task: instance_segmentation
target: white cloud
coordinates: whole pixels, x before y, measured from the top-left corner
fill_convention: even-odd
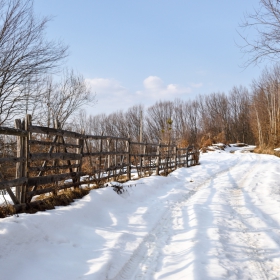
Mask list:
[[[165,85],[163,81],[163,80],[156,76],[150,76],[143,81],[144,89],[145,90],[137,91],[137,95],[149,97],[153,99],[159,100],[160,99],[165,99],[167,98],[172,100],[173,99],[192,92],[192,88],[190,87],[183,87],[179,85],[175,84],[171,84]]]

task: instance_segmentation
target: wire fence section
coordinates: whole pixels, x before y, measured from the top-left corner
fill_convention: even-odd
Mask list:
[[[36,126],[32,125],[30,115],[26,115],[25,120],[15,119],[15,128],[0,127],[0,192],[9,196],[16,210],[21,210],[26,205],[32,203],[35,196],[50,193],[57,194],[62,190],[70,188],[78,188],[83,184],[100,186],[111,180],[122,182],[152,175],[166,175],[170,172],[180,167],[188,167],[199,164],[199,151],[192,146],[182,148],[177,146],[159,143],[152,143],[134,142],[127,138],[98,135],[89,135],[61,129],[59,123],[55,123],[55,128]]]

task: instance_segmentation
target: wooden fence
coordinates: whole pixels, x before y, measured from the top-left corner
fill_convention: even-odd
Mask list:
[[[27,204],[32,204],[35,196],[48,193],[58,194],[59,191],[69,188],[78,188],[83,184],[93,184],[99,186],[111,180],[124,181],[152,175],[166,174],[179,167],[187,167],[199,164],[199,152],[193,147],[180,148],[174,145],[132,142],[129,138],[120,138],[120,137],[88,135],[60,129],[59,124],[52,128],[31,125],[31,116],[27,115],[23,121],[15,119],[15,128],[0,127],[0,135],[7,135],[9,144],[4,147],[4,140],[2,144],[0,162],[0,191],[4,191],[9,194],[17,211],[25,208]]]

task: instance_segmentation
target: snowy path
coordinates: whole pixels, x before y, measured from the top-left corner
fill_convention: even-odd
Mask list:
[[[269,155],[217,153],[203,155],[200,166],[190,168],[180,168],[167,177],[154,176],[137,181],[137,186],[130,189],[120,197],[109,188],[92,192],[86,197],[67,207],[59,207],[55,210],[33,215],[22,215],[18,218],[13,217],[0,221],[0,279],[30,279],[30,275],[40,275],[40,279],[154,279],[280,279],[280,159]]]
[[[280,279],[280,232],[279,223],[274,224],[271,219],[265,222],[261,211],[251,203],[250,198],[244,189],[260,172],[264,167],[263,163],[259,156],[254,156],[249,160],[243,156],[244,162],[241,161],[236,165],[225,171],[216,174],[211,180],[207,180],[184,196],[182,200],[171,204],[160,218],[155,227],[145,238],[138,248],[133,252],[132,257],[122,268],[115,279],[212,279]],[[257,162],[253,162],[258,157]]]

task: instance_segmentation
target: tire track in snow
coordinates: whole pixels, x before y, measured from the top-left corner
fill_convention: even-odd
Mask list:
[[[247,181],[254,176],[260,166],[261,162],[260,156],[256,156],[258,157],[257,161],[246,173],[241,179],[234,187],[234,188],[229,190],[229,201],[231,206],[234,211],[235,219],[235,223],[240,230],[240,234],[238,236],[239,240],[247,246],[246,251],[250,259],[250,275],[252,272],[252,279],[266,279],[276,279],[270,277],[265,265],[265,260],[266,258],[263,254],[263,249],[260,247],[258,238],[254,234],[250,234],[256,230],[251,226],[244,219],[244,217],[248,217],[248,208],[246,208],[246,204],[242,190]],[[250,210],[250,215],[255,215]],[[257,216],[253,218],[258,218]]]
[[[241,163],[234,161],[234,165],[221,171],[220,171],[204,180],[196,186],[185,195],[183,195],[181,199],[169,204],[168,206],[151,231],[146,235],[133,252],[128,261],[124,264],[114,278],[106,278],[112,280],[150,279],[147,276],[153,276],[156,270],[158,259],[160,257],[162,248],[166,245],[172,236],[173,217],[176,216],[176,212],[187,205],[192,197],[196,194],[203,188],[208,186],[211,180],[213,180],[229,172]]]

